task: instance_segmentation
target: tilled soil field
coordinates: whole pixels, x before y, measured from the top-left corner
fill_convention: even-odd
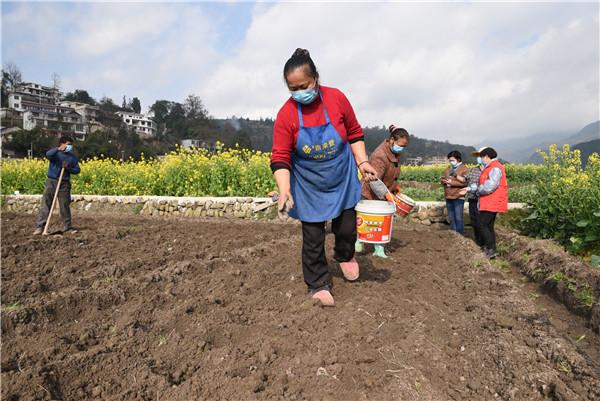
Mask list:
[[[298,225],[260,222],[103,216],[75,216],[79,234],[32,237],[33,217],[6,213],[2,215],[2,400],[12,400],[533,400],[600,400],[600,340],[582,319],[540,292],[536,284],[524,282],[518,273],[490,265],[471,242],[448,231],[397,226],[387,261],[367,255],[358,256],[362,276],[358,282],[347,283],[333,262],[335,308],[321,308],[308,299],[300,268],[301,231]],[[332,236],[328,236],[328,252],[331,256]]]

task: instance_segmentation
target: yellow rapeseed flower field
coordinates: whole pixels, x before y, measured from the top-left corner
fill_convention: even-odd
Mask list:
[[[81,173],[72,177],[72,193],[77,194],[122,195],[218,196],[264,196],[276,187],[270,169],[270,154],[257,151],[241,149],[233,149],[210,153],[204,149],[187,149],[179,148],[160,159],[144,159],[137,161],[121,161],[104,158],[93,158],[80,162]],[[30,194],[40,194],[43,190],[49,161],[42,159],[30,160],[3,160],[0,165],[2,177],[2,194],[17,192]]]
[[[600,253],[600,158],[598,154],[594,153],[589,156],[586,168],[582,167],[581,155],[579,150],[572,151],[568,145],[564,145],[560,150],[556,145],[552,145],[547,153],[542,153],[544,160],[543,170],[535,185],[529,204],[531,209],[531,214],[523,221],[523,229],[531,235],[547,238],[551,238],[565,245],[573,251],[587,254]]]

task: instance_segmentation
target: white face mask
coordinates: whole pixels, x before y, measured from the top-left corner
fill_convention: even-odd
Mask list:
[[[315,87],[302,90],[291,91],[291,95],[294,100],[302,104],[307,105],[312,103],[316,98],[319,93],[316,84]]]
[[[404,149],[404,147],[402,146],[396,145],[398,144],[393,144],[391,148],[391,149],[394,154],[398,154],[402,152]]]
[[[290,91],[292,98],[299,103],[305,105],[310,104],[315,101],[315,100],[319,94],[319,83],[316,79],[313,88],[300,89],[296,91]]]

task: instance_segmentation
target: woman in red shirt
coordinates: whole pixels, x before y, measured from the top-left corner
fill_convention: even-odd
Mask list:
[[[335,235],[335,258],[339,263],[345,278],[351,282],[359,277],[359,267],[354,256],[354,244],[356,240],[356,213],[354,208],[361,198],[361,186],[358,180],[358,169],[367,180],[374,179],[376,172],[368,162],[362,129],[347,98],[339,89],[321,86],[317,69],[307,50],[297,49],[284,66],[284,78],[291,95],[278,112],[274,127],[271,167],[279,190],[279,208],[288,212],[290,216],[301,220],[303,236],[302,261],[304,279],[312,297],[326,306],[334,306],[334,301],[331,292],[332,283],[325,254],[325,222],[332,219],[332,229]]]

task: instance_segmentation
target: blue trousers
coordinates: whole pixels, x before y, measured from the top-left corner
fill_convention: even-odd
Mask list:
[[[448,216],[451,228],[453,230],[461,234],[464,234],[464,199],[446,199],[446,203],[448,212]]]

